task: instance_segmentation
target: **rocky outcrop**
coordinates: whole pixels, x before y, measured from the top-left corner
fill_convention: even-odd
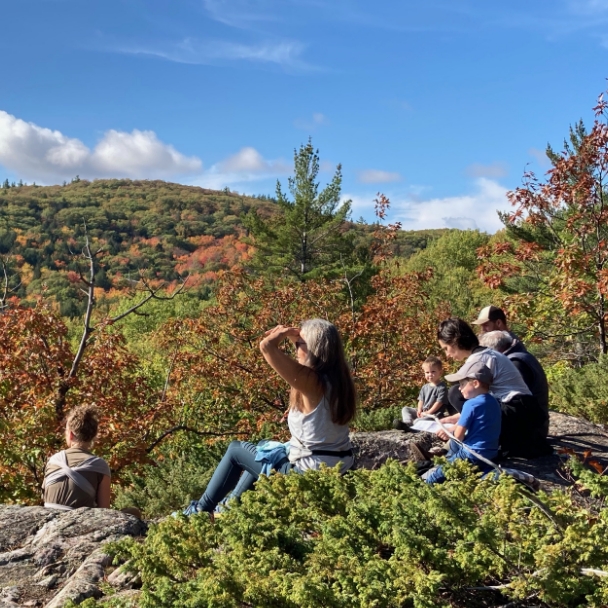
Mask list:
[[[133,516],[115,510],[82,508],[72,511],[51,510],[40,507],[23,507],[11,505],[0,505],[0,608],[15,608],[23,606],[45,606],[49,608],[60,608],[69,599],[79,602],[89,597],[101,597],[103,594],[99,587],[99,582],[104,580],[109,560],[102,550],[103,544],[128,536],[143,536],[147,525]]]
[[[139,584],[137,576],[119,569],[113,569],[103,551],[103,544],[127,536],[143,536],[146,531],[146,524],[133,516],[114,510],[85,508],[72,511],[49,510],[42,507],[23,507],[11,505],[0,505],[0,608],[34,607],[59,608],[70,599],[78,603],[89,597],[100,597],[104,595],[103,590],[110,586],[124,597],[138,593],[131,590]],[[425,449],[442,444],[435,436],[423,433],[416,434],[392,430],[372,433],[355,433],[353,440],[358,456],[358,467],[376,470],[389,458],[405,463],[412,458],[410,447],[413,441]],[[552,446],[582,453],[590,451],[605,467],[608,463],[608,435],[603,427],[560,414],[552,413],[550,431]],[[549,490],[572,483],[563,472],[561,455],[557,454],[533,460],[512,459],[503,464],[534,474],[539,479],[544,489]]]
[[[552,411],[550,417],[549,440],[555,451],[552,455],[529,460],[521,458],[510,458],[502,461],[500,466],[522,470],[535,476],[539,481],[542,489],[550,491],[558,487],[564,487],[573,484],[564,472],[563,462],[565,455],[571,451],[581,454],[592,452],[594,458],[604,465],[608,467],[608,434],[605,428],[577,418]],[[375,469],[382,465],[389,457],[403,463],[412,459],[410,448],[413,441],[427,450],[433,446],[439,446],[443,444],[436,436],[426,433],[410,433],[391,430],[378,432],[359,433],[353,434],[353,443],[357,452],[357,464],[360,468]]]

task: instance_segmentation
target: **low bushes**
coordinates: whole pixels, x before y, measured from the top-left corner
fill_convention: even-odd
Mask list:
[[[152,528],[144,544],[128,540],[110,548],[117,559],[131,559],[130,566],[141,573],[143,588],[136,604],[145,608],[206,606],[220,608],[247,606],[316,607],[397,607],[490,606],[521,598],[527,606],[604,606],[608,600],[608,580],[582,569],[605,571],[608,567],[608,513],[577,506],[566,492],[531,497],[515,480],[505,477],[498,482],[480,481],[464,461],[447,468],[448,478],[458,482],[430,487],[417,478],[413,467],[391,462],[376,471],[357,470],[341,478],[335,469],[264,478],[213,525],[205,514],[168,519]],[[595,492],[604,491],[600,483]]]

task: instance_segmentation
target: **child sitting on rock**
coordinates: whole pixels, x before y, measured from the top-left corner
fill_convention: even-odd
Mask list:
[[[110,469],[106,461],[90,452],[95,438],[98,432],[99,418],[98,410],[95,406],[85,405],[72,409],[66,421],[65,438],[68,448],[53,455],[46,465],[43,487],[45,507],[63,510],[70,510],[81,507],[89,507],[110,508]]]
[[[418,398],[418,404],[417,408],[407,407],[402,407],[402,420],[394,419],[393,427],[400,430],[408,431],[417,418],[421,418],[428,415],[434,415],[438,417],[445,415],[445,409],[448,404],[448,393],[446,384],[441,379],[443,370],[442,361],[438,357],[430,356],[422,363],[422,369],[427,382],[420,391]]]
[[[491,460],[498,455],[500,433],[501,429],[501,408],[496,398],[488,392],[493,379],[492,371],[482,362],[474,362],[464,365],[457,373],[446,376],[446,380],[453,382],[459,381],[461,393],[466,400],[459,418],[452,432],[454,436],[460,443],[451,440],[447,458],[450,463],[460,459],[466,459],[474,464],[483,472],[490,470],[491,466],[475,457],[468,448],[487,460]],[[437,466],[425,473],[422,477],[427,483],[441,483],[446,480],[441,466]],[[441,430],[438,434],[442,439],[447,440],[449,436]]]

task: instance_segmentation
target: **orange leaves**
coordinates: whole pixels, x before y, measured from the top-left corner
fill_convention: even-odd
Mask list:
[[[176,269],[179,273],[187,273],[201,276],[203,282],[213,282],[217,276],[217,271],[221,269],[228,270],[240,265],[245,261],[252,258],[253,250],[251,246],[241,241],[233,235],[229,235],[219,238],[215,238],[211,236],[202,236],[191,240],[198,245],[197,249],[192,253],[180,256]]]
[[[152,409],[158,409],[158,398],[148,385],[135,357],[127,351],[120,335],[99,327],[83,359],[79,376],[66,381],[74,356],[69,344],[66,325],[44,305],[39,304],[36,308],[11,308],[0,314],[0,417],[6,424],[0,425],[0,467],[11,466],[13,474],[0,489],[0,501],[18,495],[21,500],[36,499],[46,458],[63,446],[62,420],[58,420],[55,408],[58,395],[63,392],[67,395],[65,411],[83,403],[94,403],[102,409],[102,424],[96,450],[114,462],[123,464],[145,457],[146,432],[155,421],[144,416]]]
[[[525,292],[532,298],[536,297],[540,311],[535,315],[541,319],[551,301],[554,317],[563,319],[567,326],[553,327],[544,333],[551,334],[574,335],[579,328],[592,327],[602,352],[608,352],[608,345],[603,337],[605,333],[606,306],[604,299],[608,292],[608,210],[605,177],[608,167],[608,126],[606,122],[608,107],[602,96],[595,107],[596,120],[588,133],[581,122],[571,128],[569,141],[561,154],[548,151],[553,167],[542,184],[531,171],[524,175],[523,185],[507,195],[516,210],[506,218],[507,234],[498,245],[480,250],[481,263],[478,271],[484,282],[492,288],[506,287],[509,292]]]

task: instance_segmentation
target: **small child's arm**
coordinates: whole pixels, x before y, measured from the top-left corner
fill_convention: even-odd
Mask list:
[[[442,425],[450,430],[455,437],[456,435],[456,429],[464,429],[463,436],[466,432],[466,428],[458,425],[457,423],[460,417],[460,412],[455,414],[444,418],[440,421]],[[436,433],[438,437],[444,441],[448,441],[450,438],[444,430],[440,428]],[[456,437],[460,440],[463,440],[459,437]]]
[[[423,413],[426,415],[430,415],[434,414],[439,411],[444,407],[444,405],[442,401],[437,401],[425,412]]]
[[[419,399],[418,402],[417,410],[417,414],[418,418],[422,417],[423,413],[423,408],[424,404],[422,400]]]
[[[460,440],[458,441],[463,441],[465,437],[466,433],[466,427],[458,425],[457,424],[452,432],[452,433],[456,439]]]

